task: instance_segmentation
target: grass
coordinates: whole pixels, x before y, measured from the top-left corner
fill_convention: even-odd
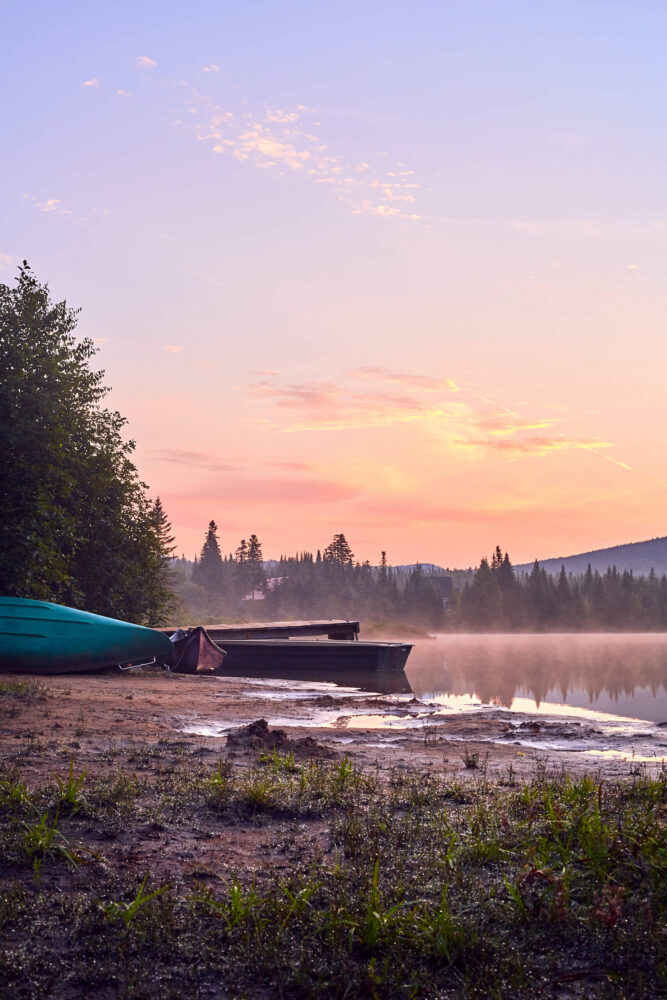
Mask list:
[[[32,702],[45,699],[47,695],[47,686],[36,680],[32,678],[25,681],[9,680],[11,681],[0,681],[0,698],[15,699],[28,702]]]
[[[605,1000],[667,996],[667,942],[663,926],[667,905],[667,774],[637,775],[617,783],[538,772],[532,780],[494,784],[480,765],[475,779],[397,770],[387,778],[358,769],[350,760],[296,762],[292,754],[268,753],[246,768],[222,758],[211,767],[173,746],[149,775],[135,747],[120,761],[142,771],[141,779],[123,767],[101,779],[90,779],[72,759],[68,774],[34,789],[18,770],[0,771],[0,980],[13,998],[88,996],[134,998],[192,996],[527,998],[569,995]],[[231,865],[225,845],[232,834],[261,840],[260,863]],[[159,831],[163,847],[148,870],[140,849],[148,826]],[[187,870],[163,859],[181,843],[201,845]]]

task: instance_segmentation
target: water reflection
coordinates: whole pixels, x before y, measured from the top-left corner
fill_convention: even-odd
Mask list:
[[[264,665],[255,666],[244,664],[240,669],[224,669],[224,676],[235,676],[241,678],[253,678],[267,680],[275,679],[311,683],[350,685],[362,691],[384,694],[410,694],[412,690],[404,670],[396,671],[386,671],[374,670],[362,671],[358,669],[342,671],[331,669],[318,669],[312,665],[291,667],[283,664],[273,669]]]
[[[529,699],[533,707],[539,708],[543,703],[568,705],[657,722],[667,721],[667,634],[610,635],[581,634],[573,635],[446,635],[416,643],[405,671],[413,691],[420,698],[460,695],[477,698],[481,703],[511,708],[516,698]]]

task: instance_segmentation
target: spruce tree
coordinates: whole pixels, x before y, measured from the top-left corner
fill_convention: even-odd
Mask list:
[[[217,525],[212,519],[209,523],[206,535],[198,561],[193,569],[192,581],[202,586],[212,593],[219,593],[223,585],[223,564],[219,545]]]
[[[335,535],[332,541],[325,549],[323,555],[324,562],[339,566],[352,566],[354,561],[354,556],[344,534],[340,533]]]

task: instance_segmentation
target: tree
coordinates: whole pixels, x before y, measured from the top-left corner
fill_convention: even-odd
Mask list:
[[[261,544],[256,534],[252,533],[248,540],[246,557],[250,587],[252,592],[264,590],[266,583],[266,575],[264,571],[262,549]],[[304,561],[307,561],[305,554]]]
[[[343,532],[335,535],[332,541],[325,549],[323,556],[324,562],[339,566],[353,566],[354,556]]]
[[[109,390],[103,384],[104,372],[89,367],[96,350],[92,340],[75,338],[78,311],[51,300],[48,285],[40,285],[24,261],[14,288],[0,283],[0,563],[0,591],[10,596],[44,599],[144,623],[160,623],[171,601],[164,544],[153,505],[130,457],[135,442],[123,440],[124,417],[99,405]]]
[[[464,623],[469,626],[483,630],[488,630],[499,627],[502,621],[503,599],[496,572],[491,569],[487,559],[483,558],[471,584],[466,587],[461,597],[461,611]]]
[[[218,527],[212,519],[209,523],[206,535],[198,561],[193,569],[193,581],[211,592],[219,592],[223,585],[223,565],[218,538]]]

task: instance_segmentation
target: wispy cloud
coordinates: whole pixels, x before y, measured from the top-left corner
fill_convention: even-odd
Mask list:
[[[376,427],[419,420],[442,418],[447,410],[441,399],[421,398],[418,393],[403,391],[390,391],[381,387],[359,392],[340,383],[314,381],[282,385],[272,381],[262,380],[249,385],[248,389],[255,397],[274,402],[280,411],[287,411],[287,417],[277,421],[276,426],[285,431],[310,430],[342,430],[367,427]]]
[[[555,418],[527,419],[523,420],[516,415],[507,414],[503,413],[485,416],[475,419],[474,424],[476,430],[487,432],[491,435],[490,441],[497,437],[505,437],[526,431],[543,430],[552,427],[557,422]]]
[[[131,93],[128,91],[124,89],[118,89],[116,92],[118,96],[131,97]]]
[[[573,412],[553,413],[553,405],[546,407],[551,413],[531,413],[521,404],[522,413],[492,399],[473,386],[460,384],[450,377],[388,370],[380,366],[363,366],[347,373],[347,381],[318,381],[284,384],[276,379],[261,379],[245,387],[253,396],[272,408],[260,421],[262,425],[284,432],[311,431],[336,431],[379,428],[402,423],[420,424],[441,438],[445,447],[473,454],[503,456],[511,461],[547,456],[570,451],[586,451],[626,471],[651,478],[607,452],[614,443],[589,433],[582,433]],[[362,393],[355,385],[360,378],[369,384]]]
[[[373,379],[377,379],[392,384],[396,384],[411,387],[426,392],[459,392],[460,388],[452,378],[424,376],[420,374],[391,372],[376,366],[363,366],[352,370],[348,374],[353,377]]]
[[[165,351],[171,353],[181,353],[183,349],[182,345],[166,345],[159,345]]]
[[[0,269],[3,269],[9,267],[14,263],[14,259],[11,255],[0,252]]]
[[[292,172],[297,173],[311,183],[325,186],[355,214],[365,213],[414,221],[421,218],[417,207],[417,192],[422,188],[413,170],[403,163],[389,163],[386,157],[368,152],[351,159],[332,149],[323,134],[322,125],[304,104],[289,109],[273,108],[254,111],[241,108],[224,108],[197,90],[189,90],[187,111],[195,117],[195,132],[198,139],[210,145],[214,153],[230,156],[238,162],[263,170],[271,170],[280,175]]]
[[[92,79],[85,81],[81,84],[81,87],[99,88],[100,84],[98,78],[92,78]]]
[[[232,475],[224,482],[224,492],[218,487],[199,488],[195,491],[181,493],[177,497],[180,501],[187,500],[192,503],[203,504],[210,510],[212,504],[226,504],[241,503],[247,509],[248,499],[252,498],[253,508],[264,505],[270,509],[277,506],[286,508],[288,512],[293,512],[309,504],[318,505],[340,503],[358,498],[362,492],[360,488],[348,484],[317,478],[297,477],[268,477],[241,475]]]
[[[154,60],[146,56],[138,56],[135,61],[137,66],[147,68],[153,68],[157,67],[158,63]]]
[[[49,213],[50,212],[62,215],[70,215],[72,211],[64,206],[61,199],[51,198],[43,202],[36,202],[36,206],[40,211]]]
[[[217,73],[220,67],[215,64],[211,64],[201,68],[199,72],[206,73]]]
[[[594,450],[612,447],[612,443],[594,438],[569,438],[560,434],[531,436],[509,440],[505,438],[493,438],[460,440],[456,443],[465,448],[477,448],[494,451],[501,452],[512,458],[518,458],[524,456],[544,457],[555,452],[574,450]],[[507,432],[514,434],[521,428],[515,428]]]
[[[174,449],[161,449],[152,452],[151,457],[155,460],[189,466],[215,472],[234,472],[239,470],[238,466],[220,461],[217,457],[209,454],[186,450]]]
[[[49,214],[71,224],[108,239],[109,235],[93,224],[102,216],[109,214],[109,209],[93,209],[84,217],[75,216],[70,208],[65,206],[61,199],[51,198],[41,201],[33,195],[25,193],[21,197],[31,204],[41,212]]]

